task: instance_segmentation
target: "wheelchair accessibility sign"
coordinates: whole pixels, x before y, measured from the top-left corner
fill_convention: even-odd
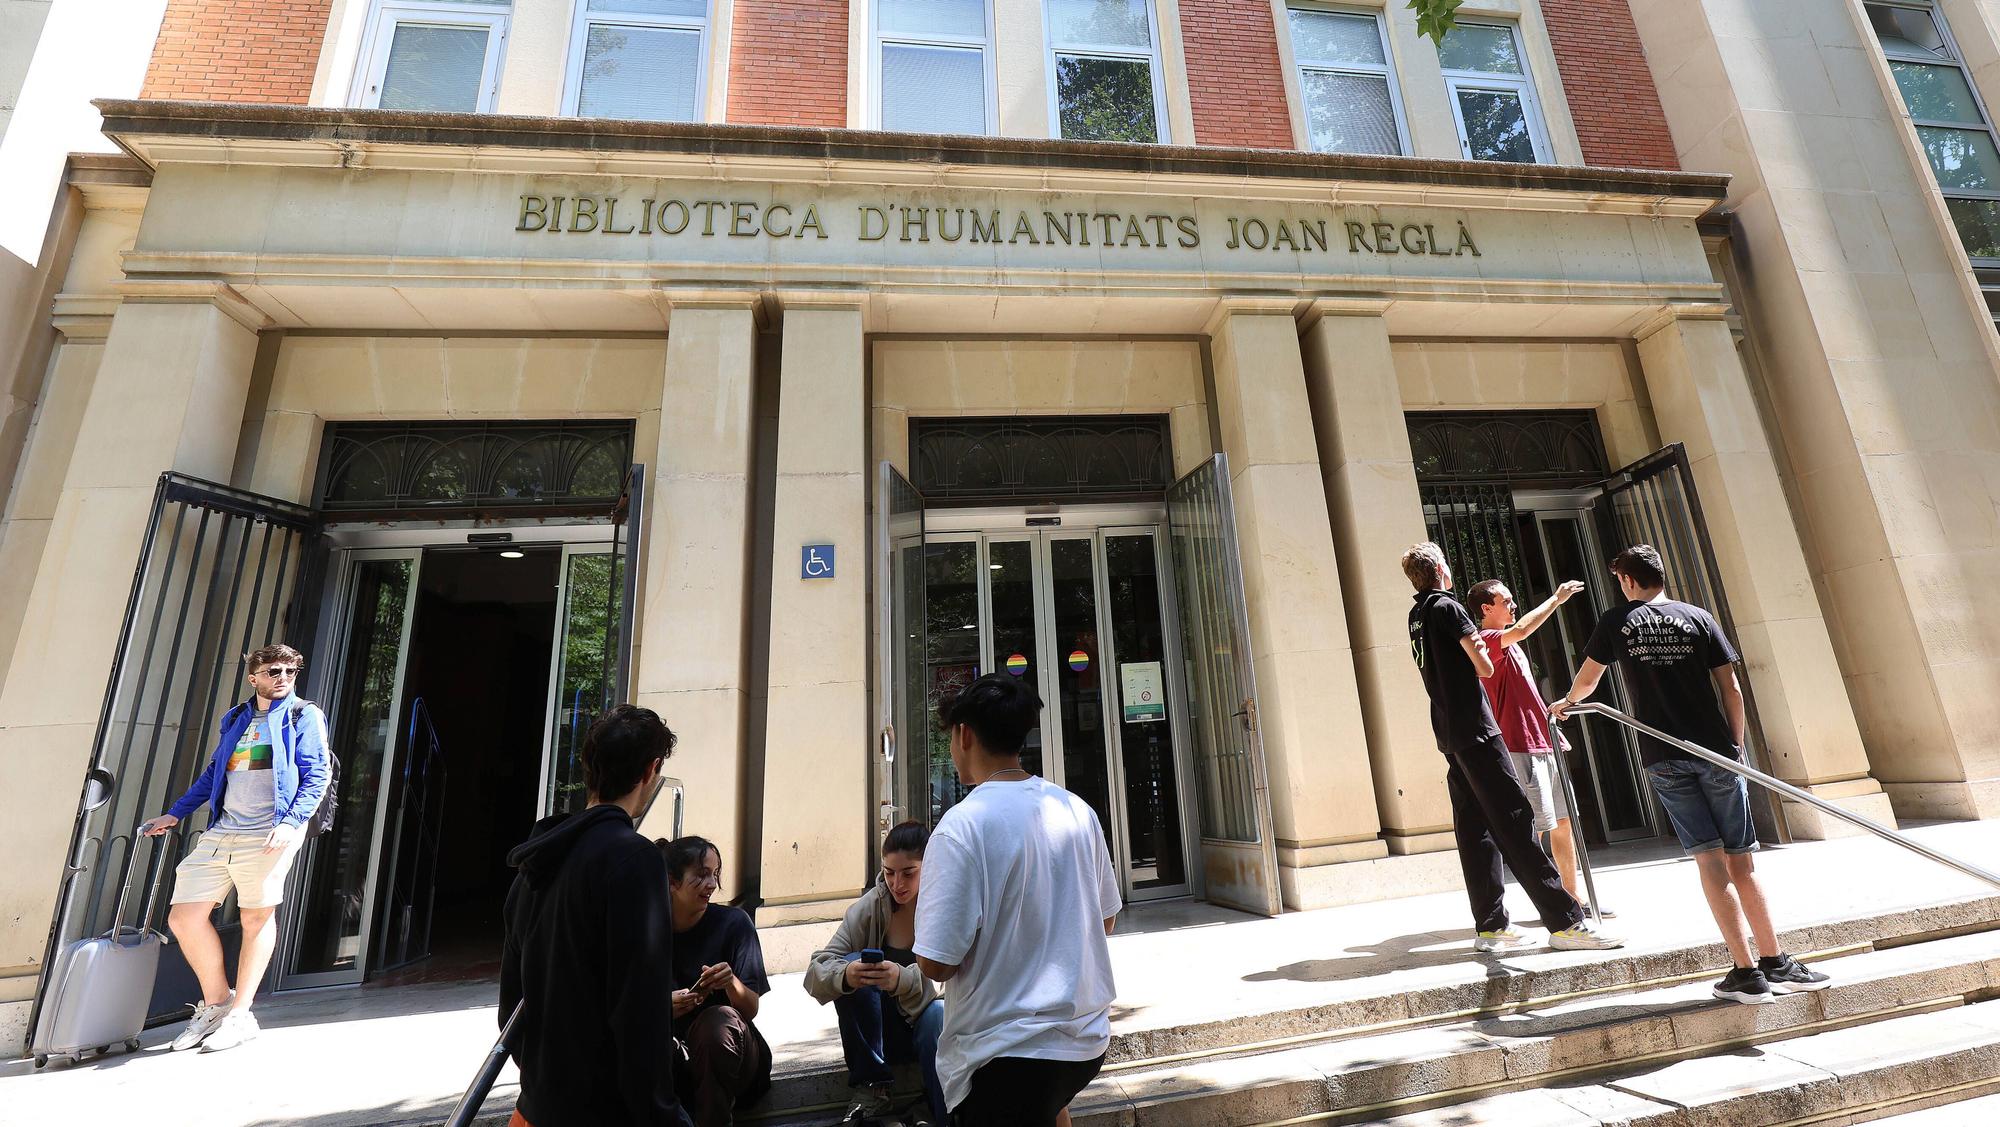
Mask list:
[[[801,579],[830,579],[835,577],[835,546],[828,544],[801,546]]]

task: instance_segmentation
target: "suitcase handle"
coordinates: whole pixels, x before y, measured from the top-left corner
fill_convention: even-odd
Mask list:
[[[143,906],[143,914],[137,927],[129,927],[124,924],[124,912],[131,891],[134,866],[126,865],[126,873],[115,908],[109,937],[115,940],[126,931],[134,931],[141,935],[151,930],[150,923],[155,907],[159,883],[169,835],[163,834],[155,837],[152,857],[149,862],[147,880],[148,890]],[[139,836],[135,829],[134,837],[135,843]]]

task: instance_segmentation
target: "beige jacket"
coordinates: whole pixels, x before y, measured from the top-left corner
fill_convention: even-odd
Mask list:
[[[893,902],[884,885],[877,883],[866,891],[849,909],[828,945],[814,953],[804,975],[804,986],[808,993],[822,1004],[830,1003],[850,990],[845,981],[846,956],[868,948],[881,948],[886,938]],[[937,996],[937,987],[922,975],[917,965],[902,967],[895,995],[903,1015],[913,1022]]]

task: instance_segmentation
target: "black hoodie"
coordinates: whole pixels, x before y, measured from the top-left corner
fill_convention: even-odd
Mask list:
[[[667,866],[660,849],[634,830],[630,816],[614,805],[596,805],[580,813],[545,818],[507,859],[519,872],[506,900],[499,1017],[503,1025],[518,1000],[526,1002],[509,1047],[521,1071],[520,1114],[536,1127],[684,1127],[688,1122],[675,1096],[672,1075],[672,925]]]

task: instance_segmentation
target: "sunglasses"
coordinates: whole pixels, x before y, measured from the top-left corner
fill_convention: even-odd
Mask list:
[[[256,675],[269,677],[274,679],[294,677],[300,672],[299,668],[294,666],[270,666]]]

